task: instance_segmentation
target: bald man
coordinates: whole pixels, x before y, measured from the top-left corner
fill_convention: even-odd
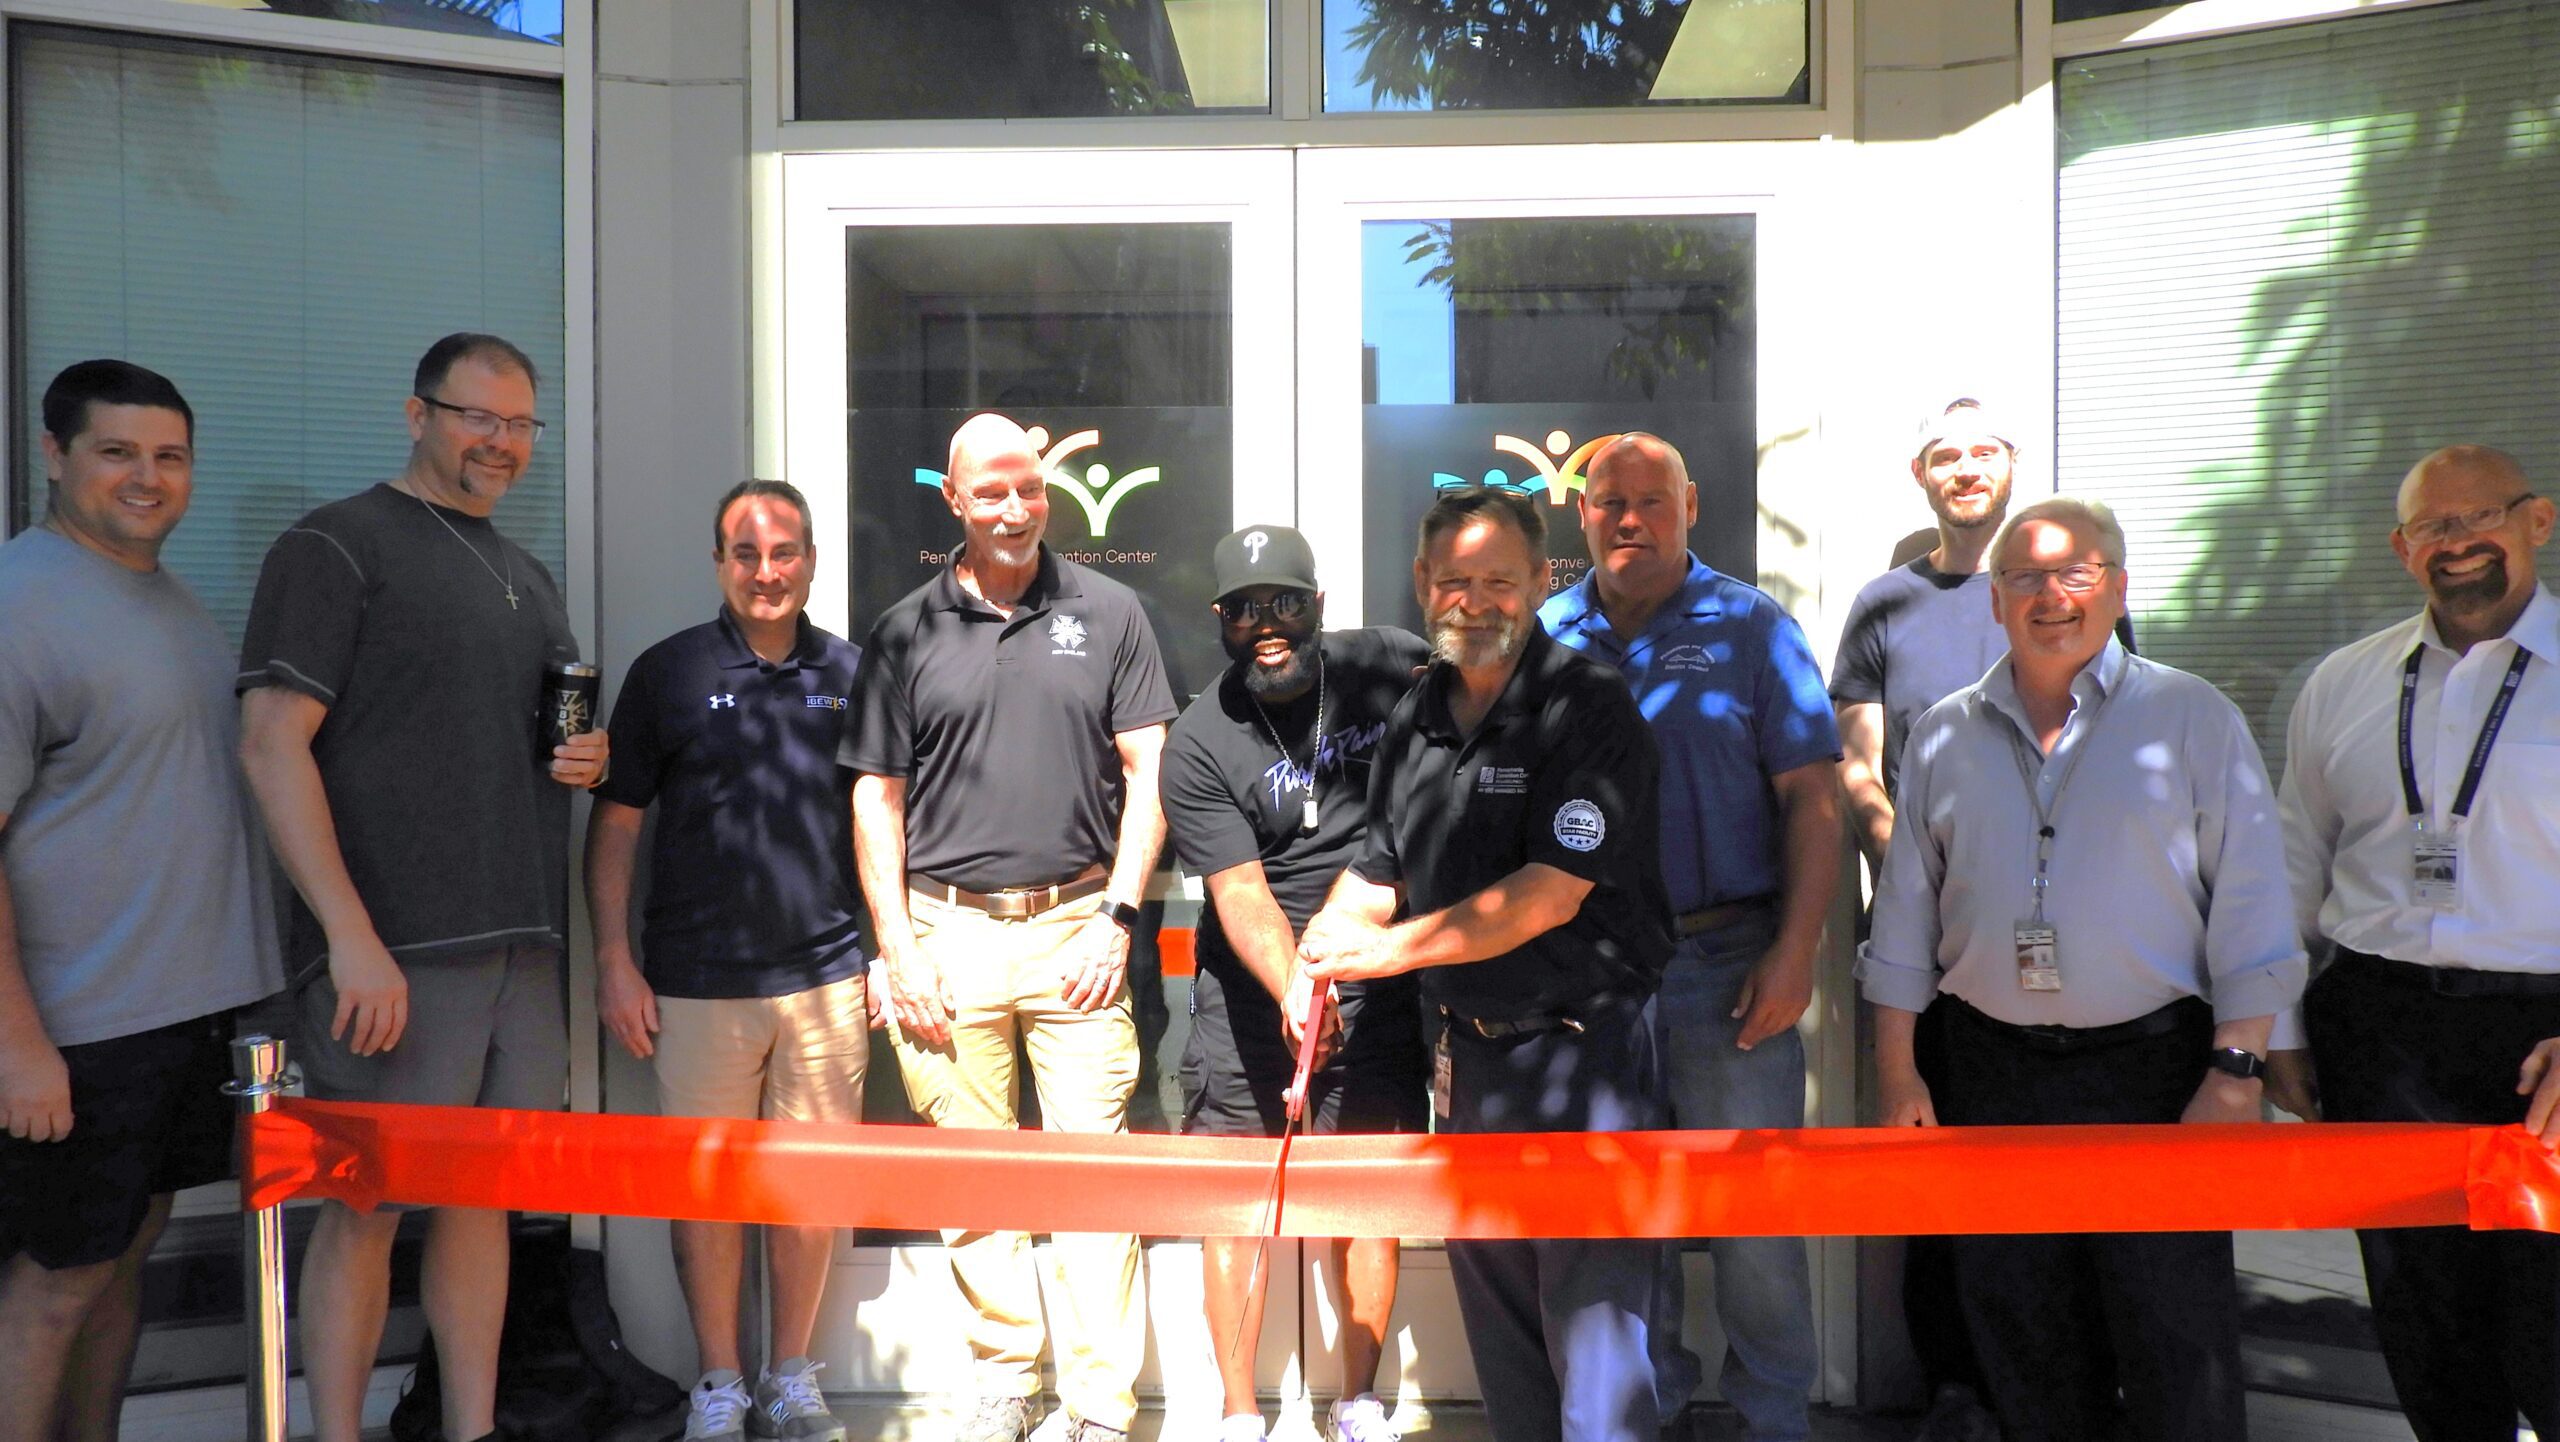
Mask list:
[[[1045,473],[1025,430],[1004,416],[980,414],[954,434],[942,494],[964,533],[948,570],[887,609],[871,631],[839,759],[852,772],[858,872],[888,982],[896,1057],[913,1108],[937,1127],[1015,1128],[1016,1041],[1027,1053],[1048,1130],[1123,1133],[1140,1060],[1126,967],[1138,906],[1166,835],[1156,776],[1167,724],[1176,713],[1154,636],[1131,590],[1058,556],[1042,542],[1049,511]],[[1145,1334],[1133,1235],[1060,1235],[1054,1241],[1069,1305],[1061,1308],[1056,1369],[1071,1442],[1116,1442],[1131,1426]],[[948,1231],[946,1253],[965,1299],[977,1401],[959,1442],[1019,1442],[1033,1429],[1045,1342],[1041,1290],[1026,1234]]]
[[[2422,612],[2327,656],[2308,681],[2292,713],[2280,803],[2291,883],[2306,943],[2334,958],[2307,993],[2303,1015],[2329,1120],[2524,1123],[2548,1147],[2560,1136],[2560,904],[2551,888],[2560,860],[2560,605],[2536,577],[2536,552],[2554,533],[2554,502],[2537,496],[2513,456],[2468,444],[2427,455],[2404,478],[2389,544],[2426,597]],[[2359,1234],[2378,1332],[2405,1413],[2420,1442],[2512,1439],[2520,1411],[2542,1436],[2560,1435],[2560,1237],[2422,1227]]]

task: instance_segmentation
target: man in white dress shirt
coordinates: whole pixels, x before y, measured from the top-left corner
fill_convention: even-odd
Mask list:
[[[2239,711],[2203,680],[2127,653],[2112,633],[2126,593],[2122,530],[2102,504],[2059,496],[2016,511],[1992,546],[1993,604],[2011,649],[1982,679],[1929,709],[1913,727],[1860,979],[1877,1012],[1880,1105],[1887,1125],[2256,1122],[2271,1028],[2301,994],[2305,961],[2290,914],[2272,786]],[[2106,1434],[2091,1381],[2109,1349],[2125,1395],[2128,1442],[2236,1442],[2245,1435],[2231,1241],[2228,1233],[1958,1237],[1958,1291],[1995,1408],[2009,1442],[2065,1442]],[[1912,1059],[1919,1016],[1941,992],[1945,1074],[1934,1095]],[[2108,1319],[2103,1341],[2081,1322],[2094,1311]]]
[[[2554,501],[2535,496],[2514,458],[2483,446],[2451,446],[2422,459],[2401,484],[2391,546],[2427,596],[2421,613],[2329,655],[2312,675],[2292,712],[2281,806],[2290,873],[2304,937],[2333,957],[2303,1007],[2325,1115],[2332,1120],[2523,1123],[2552,1145],[2560,1136],[2560,875],[2560,602],[2536,580],[2535,552],[2554,533]],[[2404,1410],[2419,1442],[2513,1439],[2520,1410],[2543,1437],[2560,1436],[2560,1237],[2446,1227],[2360,1232],[2377,1329]]]

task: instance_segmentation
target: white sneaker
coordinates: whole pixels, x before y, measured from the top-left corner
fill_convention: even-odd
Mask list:
[[[1259,1412],[1243,1414],[1231,1414],[1222,1418],[1215,1433],[1215,1442],[1262,1442],[1266,1435],[1266,1422]]]
[[[746,1442],[746,1420],[753,1406],[741,1372],[722,1368],[705,1374],[690,1394],[683,1442]]]
[[[1374,1392],[1365,1392],[1354,1397],[1335,1402],[1330,1411],[1328,1433],[1331,1442],[1400,1442],[1400,1435],[1389,1426],[1386,1407]]]

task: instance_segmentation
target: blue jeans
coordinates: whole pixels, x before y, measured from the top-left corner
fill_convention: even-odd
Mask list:
[[[1743,1023],[1731,1016],[1750,968],[1775,938],[1775,914],[1744,920],[1684,941],[1669,964],[1654,1005],[1655,1035],[1672,1126],[1684,1129],[1794,1128],[1803,1125],[1806,1067],[1802,1037],[1792,1028],[1744,1052],[1735,1045]],[[1722,1397],[1740,1413],[1750,1442],[1800,1442],[1810,1436],[1808,1397],[1818,1375],[1818,1341],[1813,1321],[1808,1256],[1801,1238],[1731,1237],[1710,1239],[1716,1308],[1729,1345],[1720,1372]],[[1680,1243],[1665,1246],[1652,1332],[1662,1416],[1675,1417],[1699,1385],[1703,1362],[1679,1342],[1684,1299]]]

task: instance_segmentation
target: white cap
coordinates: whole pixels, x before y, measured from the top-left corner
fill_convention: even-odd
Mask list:
[[[1988,434],[2009,447],[2013,453],[2017,450],[2016,432],[1996,409],[1971,396],[1960,396],[1931,409],[1918,424],[1913,451],[1914,456],[1924,454],[1938,442],[1954,434]]]

